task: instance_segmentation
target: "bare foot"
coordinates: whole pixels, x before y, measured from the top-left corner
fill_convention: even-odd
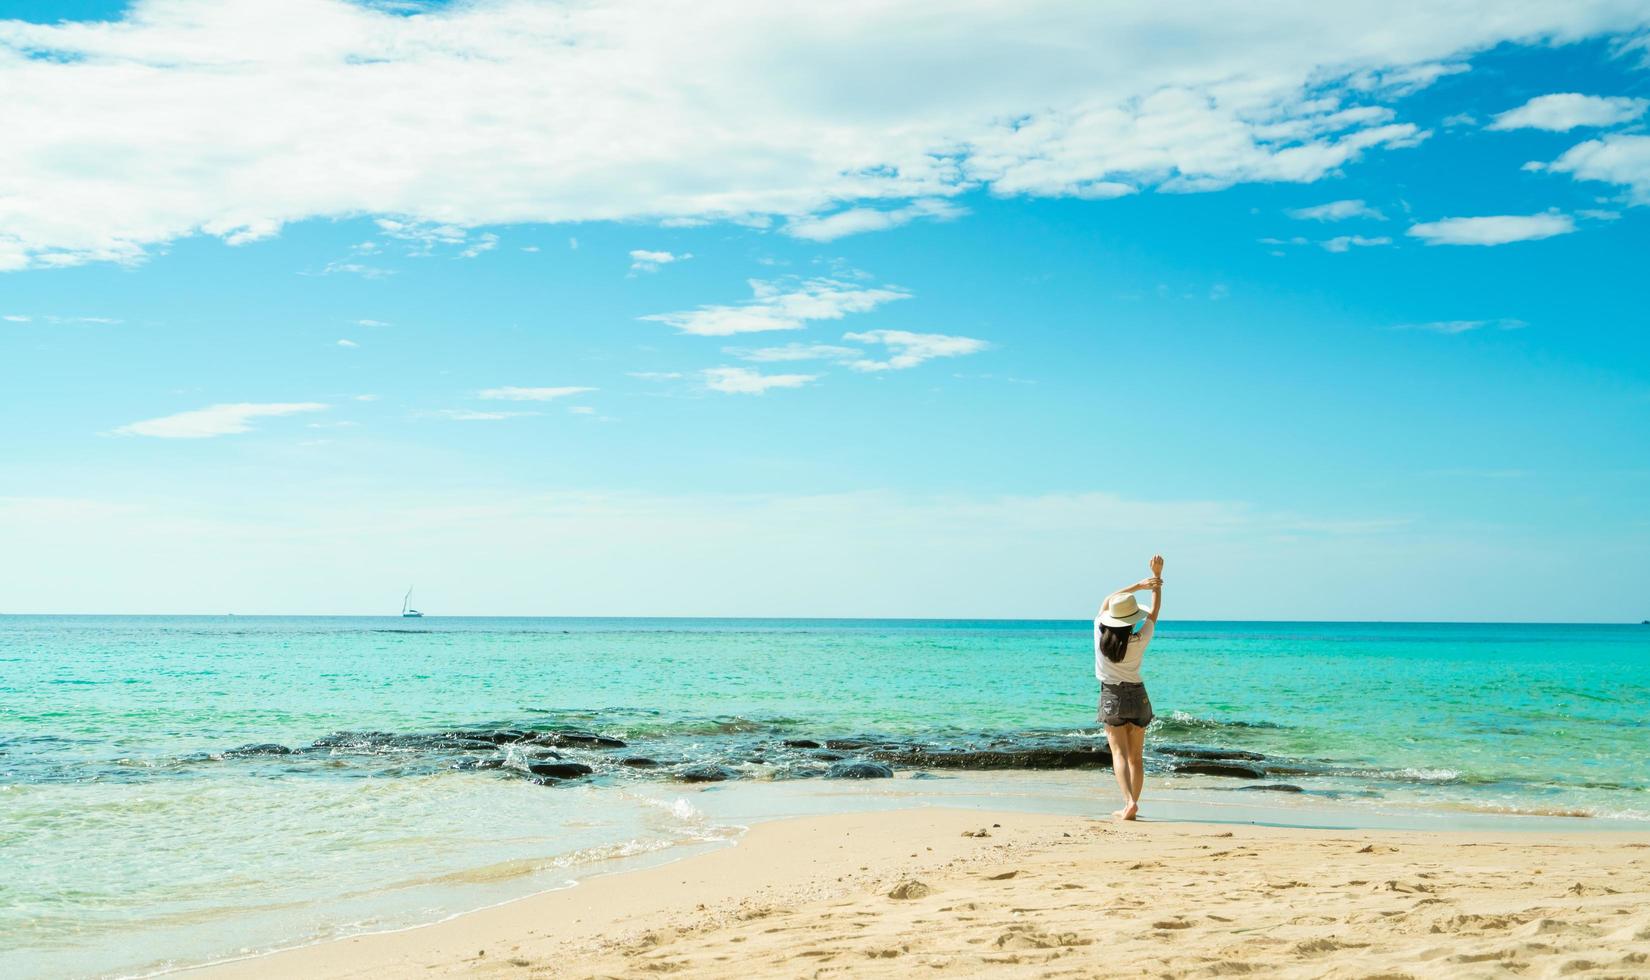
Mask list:
[[[1135,820],[1138,812],[1138,803],[1132,803],[1119,812],[1119,815],[1122,820],[1129,821]]]
[[[1112,817],[1117,820],[1130,819],[1125,815],[1127,812],[1127,808],[1112,811]]]

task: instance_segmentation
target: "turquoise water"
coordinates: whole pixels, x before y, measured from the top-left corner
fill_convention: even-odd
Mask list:
[[[820,621],[505,619],[0,617],[0,950],[26,976],[116,973],[435,916],[559,882],[597,864],[705,846],[737,832],[670,775],[690,763],[724,764],[737,778],[717,790],[819,774],[810,753],[775,748],[782,739],[866,738],[964,745],[1062,735],[1093,738],[1096,692],[1087,622]],[[1241,750],[1265,755],[1266,780],[1342,806],[1590,816],[1649,821],[1650,627],[1163,622],[1144,669],[1158,716],[1147,744]],[[395,736],[479,727],[590,730],[630,742],[624,749],[562,751],[597,768],[594,778],[548,787],[523,779],[521,746],[499,748],[500,769],[453,769],[463,755],[395,741]],[[1167,773],[1175,760],[1153,753],[1156,784],[1237,793],[1245,781]],[[383,732],[365,748],[307,746],[338,730]],[[654,771],[617,766],[618,756],[643,755],[667,764]],[[225,750],[267,742],[299,752],[225,755]],[[901,793],[920,793],[923,782],[900,778]]]

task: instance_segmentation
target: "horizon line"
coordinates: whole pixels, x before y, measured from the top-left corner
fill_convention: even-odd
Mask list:
[[[481,620],[488,619],[597,620],[712,620],[758,622],[804,621],[825,622],[950,622],[973,623],[1031,623],[1044,622],[1082,624],[1092,622],[1092,617],[1056,617],[1018,616],[996,617],[920,616],[839,616],[719,615],[705,614],[677,615],[501,613],[424,615],[409,618],[397,613],[176,613],[0,612],[0,618],[84,618],[305,619]],[[1162,620],[1167,623],[1317,624],[1374,625],[1579,626],[1631,626],[1650,625],[1650,620],[1595,620],[1573,621],[1526,620],[1451,620],[1343,619],[1314,618],[1300,619],[1255,619],[1178,617]]]

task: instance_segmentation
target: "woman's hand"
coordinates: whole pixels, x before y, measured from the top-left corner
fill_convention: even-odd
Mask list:
[[[1164,564],[1164,558],[1160,555],[1155,555],[1149,560],[1149,565],[1154,579],[1157,579],[1159,586],[1161,583],[1161,576]]]

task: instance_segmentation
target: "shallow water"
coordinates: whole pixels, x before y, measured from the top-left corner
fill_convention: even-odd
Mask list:
[[[728,838],[748,808],[669,781],[679,767],[707,761],[729,766],[743,782],[816,776],[827,764],[782,740],[855,737],[959,746],[1071,733],[1094,737],[1095,686],[1088,623],[1040,622],[273,618],[0,617],[0,898],[0,955],[29,975],[115,972],[426,918],[550,886],[613,860],[644,860]],[[1650,750],[1650,627],[1164,622],[1145,669],[1158,720],[1148,744],[1246,750],[1266,756],[1267,784],[1286,783],[1353,812],[1425,811],[1444,821],[1476,812],[1570,813],[1650,821],[1644,758]],[[517,744],[489,752],[505,769],[455,770],[453,764],[482,754],[380,741],[361,751],[312,743],[337,730],[407,734],[500,727],[592,730],[630,742],[624,750],[557,749],[598,769],[594,779],[543,787],[522,778],[529,751]],[[1251,800],[1245,781],[1159,775],[1170,783]],[[784,796],[802,810],[865,794],[817,789]],[[961,784],[899,779],[900,796],[913,799]],[[657,771],[622,768],[615,760],[640,754],[668,763]],[[301,750],[292,754],[224,754],[257,742]]]

